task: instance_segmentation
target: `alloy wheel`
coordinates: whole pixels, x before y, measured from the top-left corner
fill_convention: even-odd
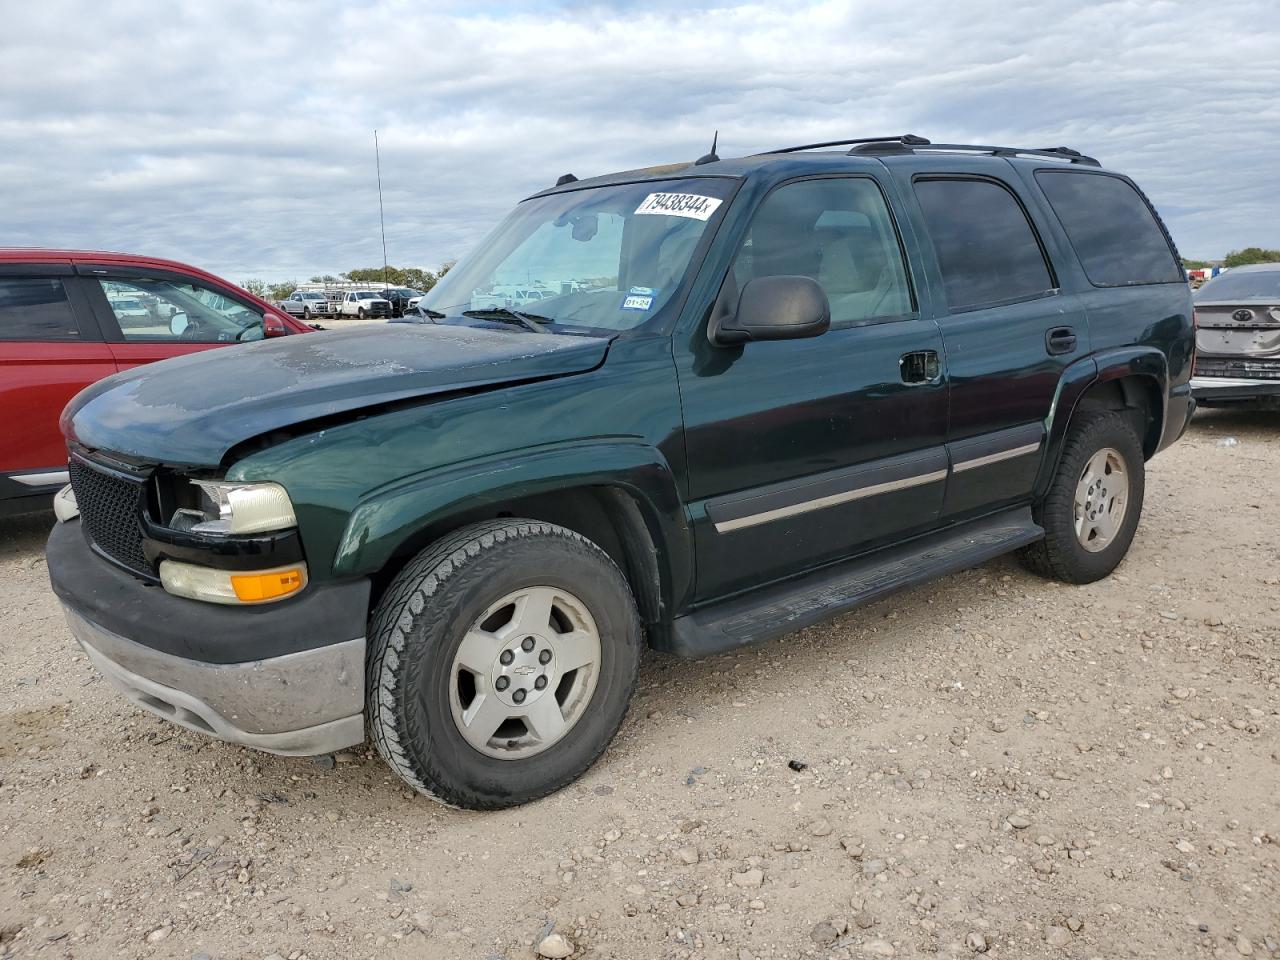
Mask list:
[[[454,658],[450,676],[450,707],[455,724],[467,743],[485,755],[501,759],[522,759],[545,751],[566,736],[590,705],[600,669],[601,641],[595,622],[584,603],[568,591],[549,586],[534,586],[511,592],[487,608],[466,632]]]
[[[1077,485],[1074,500],[1074,528],[1080,544],[1089,552],[1099,552],[1107,548],[1115,538],[1123,523],[1128,505],[1129,479],[1124,459],[1116,449],[1108,447],[1099,450],[1088,460]]]

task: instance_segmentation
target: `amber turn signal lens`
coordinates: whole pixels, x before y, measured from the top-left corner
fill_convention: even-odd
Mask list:
[[[299,590],[306,584],[304,570],[299,567],[268,572],[237,574],[231,575],[231,584],[237,598],[242,602],[253,603],[281,598]]]

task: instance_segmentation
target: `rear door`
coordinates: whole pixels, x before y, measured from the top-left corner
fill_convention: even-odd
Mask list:
[[[940,171],[938,158],[895,158],[891,165],[924,237],[921,244],[946,353],[950,387],[950,420],[947,445],[952,468],[942,513],[953,521],[1030,498],[1042,455],[1046,421],[1064,368],[1090,351],[1087,317],[1080,297],[1063,291],[1049,251],[1058,252],[1057,240],[1017,191],[1015,171],[1007,163],[967,157],[950,158]]]
[[[200,279],[168,270],[100,263],[78,263],[76,268],[85,283],[86,293],[120,370],[151,362],[251,340],[263,339],[262,309]]]
[[[100,333],[70,265],[64,264],[0,264],[0,410],[4,413],[0,433],[0,498],[37,492],[65,481],[67,455],[58,420],[65,405],[79,390],[116,371],[114,360]]]

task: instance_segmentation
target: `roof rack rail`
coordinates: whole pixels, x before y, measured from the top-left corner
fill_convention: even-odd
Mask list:
[[[926,145],[931,142],[925,138],[910,134],[838,140],[806,144],[769,150],[754,156],[762,156],[770,154],[788,153],[828,147],[881,143],[900,143],[906,145]]]
[[[850,149],[850,155],[886,155],[922,152],[959,153],[963,152],[985,154],[1000,157],[1035,156],[1093,166],[1102,166],[1098,160],[1068,147],[1027,148],[987,145],[957,144],[909,143],[904,140],[869,140],[857,144]]]

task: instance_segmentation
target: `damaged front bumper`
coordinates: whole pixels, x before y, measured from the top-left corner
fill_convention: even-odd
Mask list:
[[[332,752],[364,741],[365,614],[370,589],[367,580],[312,587],[296,599],[260,607],[224,607],[173,596],[103,560],[91,551],[77,519],[56,524],[46,548],[51,585],[63,605],[71,632],[97,669],[134,704],[189,729],[276,754],[306,756]]]

